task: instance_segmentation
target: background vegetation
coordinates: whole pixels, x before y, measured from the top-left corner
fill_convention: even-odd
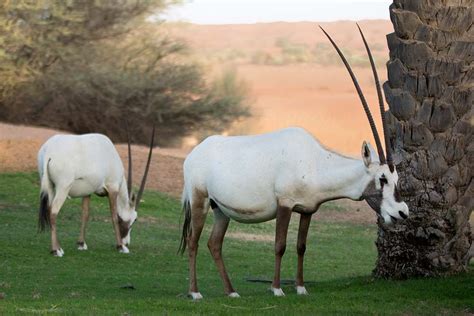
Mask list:
[[[205,63],[211,64],[221,63],[263,65],[281,66],[303,64],[313,64],[323,66],[340,66],[341,62],[330,43],[317,42],[316,44],[312,45],[292,39],[292,36],[281,36],[276,38],[271,48],[255,48],[250,45],[248,49],[230,48],[226,48],[214,49],[210,51],[201,52],[199,60]],[[355,67],[369,68],[370,64],[364,50],[360,50],[341,48],[351,65]],[[385,55],[380,53],[385,49],[380,44],[376,43],[371,45],[372,52],[377,57],[375,61],[378,67],[383,67],[385,64]],[[185,29],[190,26],[174,23],[169,27],[177,29],[181,28]]]
[[[147,142],[152,124],[156,124],[161,144],[170,143],[196,130],[206,130],[219,131],[225,129],[234,121],[249,115],[246,87],[232,72],[225,73],[213,82],[206,80],[199,65],[186,60],[186,44],[156,33],[151,36],[147,29],[149,17],[177,1],[161,0],[94,1],[61,1],[44,0],[40,1],[5,1],[0,6],[0,119],[9,122],[40,125],[81,133],[93,131],[106,133],[116,141],[126,140],[124,127],[125,119],[129,122],[136,142]]]
[[[206,245],[213,217],[209,216],[202,238],[198,261],[198,280],[204,300],[194,303],[186,297],[188,280],[187,257],[176,255],[179,241],[181,211],[178,201],[158,193],[146,192],[139,216],[132,233],[131,254],[123,255],[114,251],[114,238],[106,199],[94,197],[91,204],[91,219],[87,234],[88,252],[79,252],[75,245],[80,225],[80,199],[68,200],[59,216],[58,231],[59,237],[66,254],[63,258],[52,257],[48,252],[50,239],[48,233],[37,234],[37,173],[26,174],[2,174],[0,178],[0,248],[2,252],[0,263],[0,314],[5,315],[25,313],[43,314],[52,313],[116,315],[121,314],[181,313],[212,314],[365,314],[402,315],[469,314],[474,312],[474,275],[471,264],[469,272],[447,278],[414,279],[405,281],[393,281],[374,279],[371,274],[376,258],[376,226],[316,220],[310,230],[305,266],[305,274],[309,296],[305,297],[297,296],[291,282],[282,286],[287,296],[275,299],[268,290],[269,284],[246,282],[249,277],[271,279],[274,265],[273,242],[274,221],[247,226],[232,221],[224,246],[224,255],[231,278],[242,298],[230,299],[224,296],[221,281]],[[294,279],[296,268],[296,242],[298,217],[296,213],[290,225],[288,245],[282,266],[282,279]],[[243,234],[259,237],[262,241],[240,239]],[[320,211],[328,211],[324,206]]]
[[[340,59],[334,52],[334,48],[328,43],[318,43],[312,47],[305,43],[299,43],[294,41],[287,37],[281,37],[275,40],[275,44],[276,52],[266,52],[261,50],[254,52],[251,58],[251,62],[255,64],[274,65],[283,65],[294,64],[311,63],[326,66],[340,65]],[[371,67],[366,55],[360,55],[348,49],[343,49],[344,54],[352,66],[357,67]],[[378,66],[383,66],[384,62],[383,59],[378,59]],[[380,48],[374,45],[374,52],[378,51]]]

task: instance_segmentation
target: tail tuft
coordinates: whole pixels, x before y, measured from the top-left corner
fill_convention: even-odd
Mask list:
[[[183,206],[184,220],[181,239],[180,244],[178,251],[181,255],[183,255],[186,249],[187,245],[187,240],[190,235],[192,230],[191,225],[191,209],[190,202],[187,200],[183,200]]]
[[[46,228],[50,228],[51,226],[50,219],[49,204],[49,200],[48,193],[44,192],[41,192],[40,199],[39,217],[38,222],[38,231],[43,232]]]

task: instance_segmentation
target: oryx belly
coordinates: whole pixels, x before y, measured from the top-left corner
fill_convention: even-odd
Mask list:
[[[84,178],[79,178],[74,180],[69,191],[69,197],[82,197],[87,196],[92,194],[105,195],[107,192],[101,179],[95,179],[92,177],[88,177]]]
[[[277,204],[274,198],[266,201],[263,199],[259,199],[259,201],[248,202],[236,201],[230,201],[227,204],[211,196],[210,197],[217,205],[222,212],[229,217],[239,222],[246,223],[258,223],[267,221],[275,218],[276,216]]]

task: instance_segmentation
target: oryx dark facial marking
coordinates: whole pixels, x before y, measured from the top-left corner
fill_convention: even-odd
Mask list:
[[[118,214],[118,221],[120,234],[121,238],[125,238],[128,234],[130,229],[130,221],[124,221]]]
[[[393,195],[395,201],[399,203],[402,202],[402,198],[397,185],[395,183]],[[383,191],[384,185],[388,184],[388,180],[384,173],[379,179],[381,188]],[[406,217],[402,216],[406,214],[404,214],[401,216],[405,219]]]
[[[360,199],[366,200],[370,207],[381,217],[388,223],[392,222],[396,222],[400,220],[408,218],[408,209],[406,205],[402,200],[396,183],[396,179],[392,179],[392,174],[384,172],[377,176],[367,185]]]
[[[369,205],[376,213],[380,215],[381,211],[381,206],[383,198],[383,185],[381,189],[377,190],[375,183],[375,179],[368,184],[368,185],[364,191],[361,198],[366,201]]]
[[[397,185],[395,185],[394,193],[394,197],[396,202],[402,202],[402,198]]]

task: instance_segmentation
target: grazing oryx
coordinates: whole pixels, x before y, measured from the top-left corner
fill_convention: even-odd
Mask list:
[[[362,159],[349,158],[327,149],[302,128],[289,128],[262,135],[229,137],[213,136],[206,139],[189,154],[184,163],[184,186],[182,200],[185,217],[180,248],[181,252],[189,247],[189,295],[194,299],[203,298],[198,290],[196,276],[196,259],[199,241],[209,206],[214,210],[214,225],[208,242],[208,246],[223,281],[225,292],[229,297],[238,297],[227,274],[222,257],[222,244],[230,219],[245,223],[256,223],[276,219],[275,254],[275,271],[271,289],[276,297],[285,295],[280,287],[280,264],[285,251],[288,227],[292,211],[301,214],[300,219],[297,246],[298,260],[296,280],[297,294],[307,294],[303,280],[303,262],[308,230],[312,216],[323,202],[342,198],[365,200],[387,224],[407,218],[409,213],[407,205],[402,201],[397,189],[398,176],[392,159],[384,116],[384,105],[376,71],[370,51],[363,35],[360,31],[368,52],[376,83],[382,114],[382,121],[385,134],[386,158],[373,119],[354,74],[340,50],[325,32],[342,59],[354,83],[370,123],[377,146],[378,155],[365,141],[362,146]]]
[[[132,189],[132,162],[130,140],[127,128],[129,165],[128,172],[128,181],[125,180],[123,164],[113,144],[109,138],[101,134],[69,135],[57,135],[50,138],[40,149],[38,155],[38,166],[41,184],[39,218],[39,227],[42,232],[48,225],[51,229],[52,254],[59,257],[63,256],[64,252],[60,246],[57,236],[56,225],[56,218],[67,197],[82,197],[82,222],[80,236],[77,244],[79,250],[87,250],[87,245],[85,241],[85,230],[89,215],[89,208],[90,196],[94,194],[108,197],[117,246],[118,250],[122,253],[129,253],[130,233],[132,225],[136,219],[139,204],[145,185],[151,159],[154,140],[155,129],[153,128],[147,163],[140,188],[137,194],[130,194]]]

